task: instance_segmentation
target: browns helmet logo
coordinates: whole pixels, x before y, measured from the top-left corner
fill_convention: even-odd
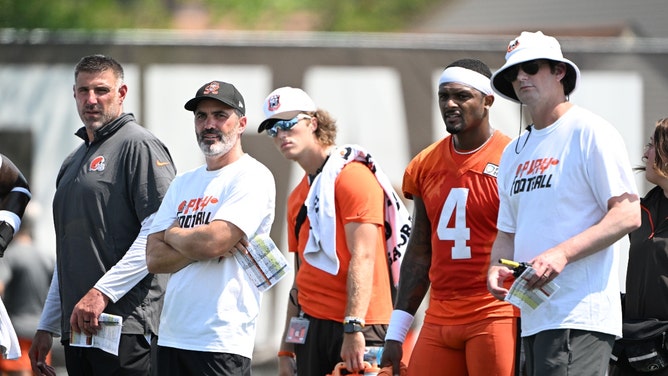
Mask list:
[[[512,51],[517,48],[520,44],[520,43],[518,39],[514,39],[516,40],[511,41],[508,46],[507,51],[508,53]]]
[[[280,95],[274,95],[268,98],[268,111],[274,112],[275,111],[280,107]]]
[[[106,165],[105,157],[103,156],[96,156],[90,163],[89,167],[89,171],[102,171],[105,169]]]
[[[205,88],[203,92],[204,95],[212,94],[217,95],[219,90],[220,86],[218,82],[214,81],[215,82],[212,82],[208,85]]]

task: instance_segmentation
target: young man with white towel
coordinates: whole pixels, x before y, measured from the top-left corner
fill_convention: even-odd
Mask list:
[[[269,94],[263,105],[266,118],[259,126],[258,132],[266,131],[285,158],[297,162],[305,171],[304,177],[288,197],[288,250],[296,253],[296,275],[288,306],[285,334],[279,353],[279,375],[322,375],[330,373],[338,362],[344,361],[349,371],[362,371],[365,351],[368,347],[382,347],[392,308],[391,281],[396,283],[391,274],[398,276],[399,263],[410,231],[409,215],[385,176],[369,154],[358,145],[335,146],[336,124],[328,112],[318,108],[310,97],[301,89],[283,86]]]

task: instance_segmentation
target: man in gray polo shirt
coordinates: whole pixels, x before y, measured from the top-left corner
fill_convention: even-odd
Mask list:
[[[30,352],[33,372],[43,372],[45,356],[51,348],[53,337],[60,336],[65,349],[67,371],[70,376],[101,374],[116,375],[148,375],[150,371],[151,344],[155,343],[166,278],[148,273],[145,262],[145,246],[147,233],[153,217],[176,171],[168,150],[155,136],[138,124],[132,114],[124,113],[122,106],[128,89],[123,80],[123,69],[114,59],[101,55],[85,56],[75,68],[74,96],[83,126],[75,134],[84,141],[63,163],[57,177],[53,208],[56,237],[57,264],[40,322]],[[94,334],[101,328],[98,319],[102,312],[121,316],[123,320],[118,356],[93,348],[72,347],[69,342],[71,332]]]

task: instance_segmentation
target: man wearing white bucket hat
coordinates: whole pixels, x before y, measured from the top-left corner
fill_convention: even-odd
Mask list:
[[[492,250],[492,261],[504,258],[531,263],[530,276],[523,275],[529,289],[540,289],[552,281],[559,287],[548,299],[533,308],[522,308],[521,315],[522,337],[528,375],[605,375],[615,337],[622,334],[618,274],[619,256],[613,244],[640,224],[640,211],[637,190],[623,140],[615,128],[604,119],[568,101],[580,78],[578,66],[563,57],[559,41],[538,31],[522,33],[508,45],[505,64],[492,76],[492,86],[497,94],[526,106],[533,123],[506,148],[501,160],[498,178],[500,207],[497,225],[499,231]],[[488,274],[488,286],[491,293],[499,299],[505,299],[508,293],[502,283],[513,274],[510,269],[497,263],[491,265]]]

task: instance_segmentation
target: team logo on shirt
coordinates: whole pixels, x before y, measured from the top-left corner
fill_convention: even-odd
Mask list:
[[[483,174],[491,176],[496,178],[498,176],[499,166],[490,162],[489,164],[488,162],[483,171]]]
[[[182,228],[191,228],[200,225],[210,223],[212,214],[211,206],[208,211],[206,206],[212,205],[216,205],[219,201],[217,197],[211,196],[206,196],[182,201],[179,205],[177,211],[178,222]]]
[[[511,194],[517,194],[525,192],[529,192],[538,189],[552,188],[552,180],[554,176],[553,172],[558,164],[560,163],[559,159],[548,157],[527,161],[518,165],[515,172],[515,176],[512,183]]]
[[[106,168],[106,164],[105,157],[103,156],[97,156],[90,162],[89,167],[89,171],[102,171]]]

